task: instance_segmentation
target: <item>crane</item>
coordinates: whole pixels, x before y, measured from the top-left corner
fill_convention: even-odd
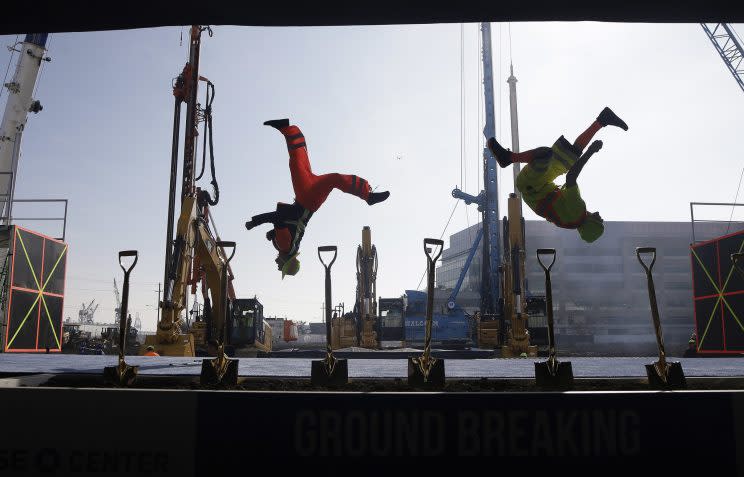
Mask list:
[[[6,177],[0,177],[0,203],[2,203],[2,223],[6,225],[10,224],[12,220],[12,205],[16,179],[16,173],[20,155],[21,139],[27,120],[29,112],[38,113],[43,109],[39,101],[31,97],[35,88],[42,61],[48,62],[52,59],[44,55],[48,33],[31,33],[26,35],[24,41],[16,44],[8,49],[20,53],[20,55],[13,79],[4,85],[9,94],[0,128],[0,174]]]
[[[503,301],[501,293],[501,278],[499,272],[501,264],[500,246],[501,242],[501,231],[499,217],[497,167],[495,159],[488,148],[483,147],[484,189],[476,196],[465,193],[458,188],[453,189],[452,196],[463,201],[467,204],[476,204],[482,215],[482,224],[457,284],[447,302],[447,308],[451,311],[455,309],[455,301],[464,277],[482,237],[483,247],[483,262],[481,288],[481,320],[497,322],[502,330],[504,326]],[[481,22],[483,78],[485,106],[485,122],[483,133],[486,139],[495,136],[493,77],[490,22]]]
[[[495,158],[486,146],[483,151],[484,188],[477,197],[455,188],[451,195],[469,204],[475,203],[483,216],[482,223],[457,283],[447,302],[449,312],[456,310],[456,298],[479,243],[483,239],[483,264],[481,288],[481,311],[477,320],[479,345],[503,343],[502,354],[507,357],[523,354],[537,356],[537,347],[530,345],[527,330],[527,312],[526,289],[524,277],[525,269],[524,223],[521,207],[521,197],[516,193],[511,193],[508,200],[508,215],[503,222],[503,238],[499,221],[497,166]],[[483,46],[482,52],[485,116],[484,135],[486,139],[495,136],[493,72],[490,22],[482,22],[481,29]],[[516,80],[512,69],[509,79],[512,135],[512,149],[519,151],[516,100]],[[514,169],[515,182],[519,170],[517,165]],[[503,258],[500,252],[503,245]],[[506,327],[507,319],[510,326]]]
[[[741,64],[744,59],[744,50],[734,30],[729,24],[723,23],[709,24],[701,23],[702,28],[714,46],[741,89],[744,91],[744,65]]]
[[[496,161],[489,149],[483,148],[484,188],[478,196],[473,196],[455,188],[452,192],[453,197],[463,200],[467,204],[474,203],[478,205],[478,211],[483,213],[483,261],[481,301],[481,309],[484,314],[502,316],[500,308],[501,298],[499,268],[501,260],[499,247],[501,242],[500,234],[498,194],[497,166]],[[493,78],[490,22],[482,22],[481,29],[483,46],[482,51],[484,95],[485,103],[485,123],[483,133],[486,139],[495,136]]]
[[[120,296],[116,282],[115,277],[114,279],[114,290],[116,303],[115,312],[115,323],[118,323],[120,318],[120,314],[121,302]]]
[[[95,300],[94,298],[87,306],[83,303],[79,312],[79,322],[82,324],[92,324],[95,322],[94,318],[94,314],[97,309],[99,305],[96,303],[94,307]]]

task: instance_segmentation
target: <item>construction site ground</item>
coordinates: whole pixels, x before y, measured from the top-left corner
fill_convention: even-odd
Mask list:
[[[0,354],[0,386],[43,386],[89,388],[108,387],[103,383],[102,372],[104,367],[117,365],[118,356],[17,354]],[[535,363],[546,358],[477,359],[445,359],[446,384],[442,391],[459,392],[485,391],[490,392],[508,391],[525,392],[535,391]],[[573,391],[624,391],[649,389],[645,365],[657,361],[656,357],[574,357],[560,359],[571,362],[574,378]],[[239,363],[239,383],[229,389],[240,390],[293,391],[311,391],[324,389],[310,384],[311,358],[236,358]],[[151,389],[210,389],[198,383],[204,358],[127,356],[127,364],[138,367],[138,379],[131,387]],[[349,384],[335,390],[370,392],[408,391],[425,390],[409,386],[407,380],[407,358],[374,358],[348,359]],[[726,358],[669,358],[680,362],[687,379],[687,390],[701,390],[744,389],[744,360],[738,357]]]

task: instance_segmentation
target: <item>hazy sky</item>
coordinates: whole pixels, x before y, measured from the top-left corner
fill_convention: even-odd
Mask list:
[[[397,296],[418,285],[426,263],[421,240],[441,235],[455,203],[450,191],[456,185],[475,195],[481,189],[482,99],[478,24],[348,27],[257,27],[213,26],[214,37],[202,36],[201,73],[215,83],[214,142],[221,202],[212,210],[222,239],[238,242],[233,268],[239,297],[259,296],[267,314],[317,322],[323,298],[323,269],[317,257],[317,245],[339,245],[339,256],[333,267],[333,301],[352,306],[355,290],[355,257],[363,226],[369,225],[379,254],[378,296]],[[598,134],[605,146],[583,170],[579,183],[589,209],[600,211],[605,220],[689,221],[689,201],[732,202],[744,163],[741,146],[744,96],[699,24],[549,23],[492,23],[497,135],[502,144],[511,145],[506,77],[511,58],[518,81],[521,150],[552,143],[563,133],[571,141],[609,104],[629,125],[629,132],[607,127]],[[113,279],[123,280],[117,261],[118,250],[138,249],[141,257],[131,277],[130,313],[140,312],[145,329],[155,329],[158,284],[163,275],[173,109],[172,81],[181,71],[188,55],[188,27],[52,34],[37,91],[44,111],[30,116],[23,141],[16,198],[69,198],[67,238],[68,249],[65,315],[76,319],[81,303],[96,299],[98,321],[112,321],[114,308]],[[275,251],[264,236],[269,224],[248,232],[243,225],[252,215],[272,210],[277,201],[293,201],[285,142],[278,132],[262,125],[263,120],[288,117],[304,131],[314,172],[354,173],[367,179],[378,191],[391,190],[390,200],[372,207],[355,197],[335,191],[313,217],[302,242],[300,274],[282,280],[274,262]],[[477,221],[476,207],[459,204],[444,237]],[[512,190],[511,167],[500,176],[502,198]],[[708,218],[729,218],[730,209],[711,211]],[[57,236],[49,224],[25,224]],[[13,45],[14,36],[0,36],[2,45]],[[11,54],[6,50],[0,66],[7,67]],[[35,209],[37,216],[61,210]],[[209,169],[199,184],[209,186]],[[525,207],[526,219],[537,218]]]

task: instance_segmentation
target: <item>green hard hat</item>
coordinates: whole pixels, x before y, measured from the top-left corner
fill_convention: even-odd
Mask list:
[[[281,268],[282,274],[282,279],[287,275],[293,276],[299,271],[300,267],[300,262],[296,257],[300,254],[298,252],[287,259],[283,264]]]
[[[604,226],[602,221],[598,219],[593,215],[589,215],[586,219],[583,224],[578,227],[578,231],[580,235],[583,240],[589,243],[596,241],[604,232]]]

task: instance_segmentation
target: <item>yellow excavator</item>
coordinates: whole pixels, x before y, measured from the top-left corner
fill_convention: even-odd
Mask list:
[[[376,291],[376,278],[378,262],[376,248],[372,243],[370,226],[364,226],[362,232],[362,243],[358,246],[356,261],[357,272],[356,276],[357,282],[355,304],[352,312],[344,313],[342,306],[335,308],[331,323],[331,344],[332,350],[357,346],[370,349],[378,349],[380,345],[378,337],[378,325]]]
[[[228,263],[235,252],[235,242],[220,242],[219,235],[211,230],[214,223],[209,207],[219,202],[219,190],[215,175],[212,135],[211,105],[214,98],[214,85],[207,79],[199,75],[199,52],[202,32],[206,31],[212,37],[212,30],[207,26],[193,25],[191,29],[189,59],[173,87],[175,102],[169,202],[164,277],[164,294],[160,306],[162,312],[155,335],[146,336],[142,353],[151,345],[162,356],[193,356],[205,354],[208,342],[214,339],[227,347],[231,346],[232,330],[243,329],[248,316],[253,329],[251,342],[241,339],[239,344],[265,352],[271,351],[271,327],[259,315],[241,305],[247,300],[236,300],[232,283],[233,275]],[[178,218],[175,241],[173,235],[176,181],[179,147],[178,141],[181,117],[181,103],[187,104],[180,214]],[[195,293],[197,284],[201,285],[204,302],[203,318],[195,320],[187,330],[182,316],[186,310],[188,285],[192,287],[191,294]],[[215,196],[214,200],[208,192],[196,187],[195,182],[203,175],[209,137],[210,165]],[[204,121],[204,141],[202,170],[197,178],[195,174],[197,125]],[[197,102],[198,81],[207,82],[207,93],[204,109]],[[233,248],[230,257],[225,252],[226,248]]]
[[[377,321],[376,279],[378,264],[378,258],[376,248],[372,243],[371,236],[371,230],[369,226],[364,226],[362,232],[362,244],[358,246],[356,263],[357,267],[357,301],[360,335],[359,339],[360,347],[372,349],[380,348],[377,334]]]
[[[505,342],[501,348],[502,357],[537,356],[538,346],[531,344],[529,332],[527,328],[528,314],[527,302],[524,293],[526,289],[525,276],[525,258],[524,221],[521,211],[521,199],[516,193],[511,193],[508,200],[508,219],[505,225],[504,235],[503,290],[504,304],[503,308],[506,320],[510,323],[510,327],[505,331]]]

